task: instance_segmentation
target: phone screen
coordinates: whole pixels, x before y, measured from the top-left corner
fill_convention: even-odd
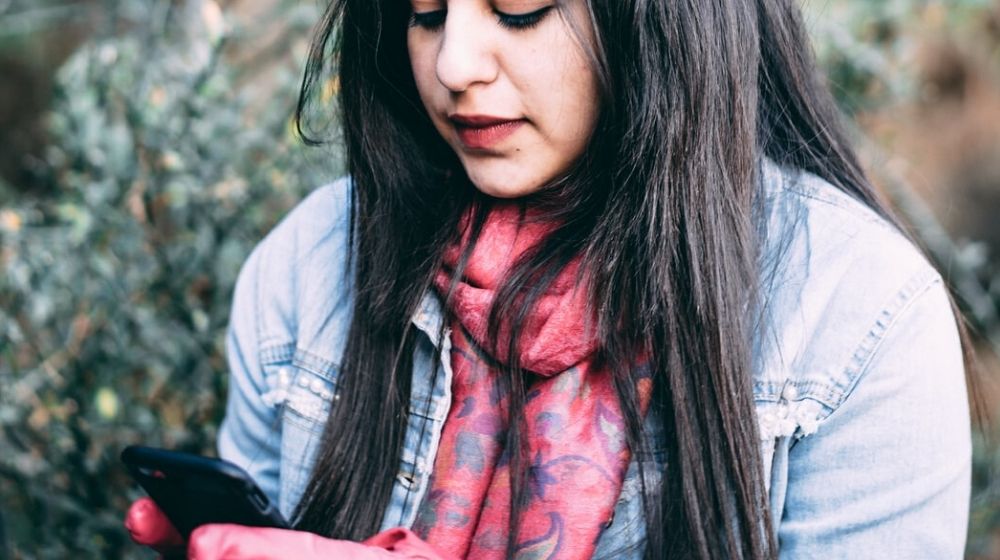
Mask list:
[[[181,534],[187,537],[194,528],[207,523],[229,523],[253,526],[287,528],[288,524],[264,493],[244,470],[227,461],[191,454],[149,447],[129,446],[121,453],[121,459],[135,479],[164,512]]]

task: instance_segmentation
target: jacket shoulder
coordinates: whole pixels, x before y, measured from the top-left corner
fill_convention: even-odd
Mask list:
[[[938,273],[908,237],[865,205],[817,177],[787,172],[770,193],[775,212],[772,223],[789,223],[771,287],[770,334],[758,383],[757,406],[772,510],[782,558],[863,556],[882,550],[901,557],[958,558],[963,550],[968,509],[971,445],[962,344],[947,288]]]
[[[344,319],[339,316],[349,299],[350,285],[348,236],[352,181],[346,176],[314,190],[291,210],[256,246],[244,265],[241,276],[251,275],[256,289],[251,293],[241,294],[238,289],[234,305],[253,307],[256,315],[259,333],[258,338],[261,354],[279,360],[304,349],[310,352],[317,347],[322,347],[322,339],[339,338],[340,328],[330,333],[330,325],[323,325],[333,319]],[[339,362],[338,345],[326,349],[320,360],[331,364]]]
[[[755,350],[754,396],[759,403],[790,406],[792,421],[761,421],[762,431],[774,436],[811,433],[819,422],[839,407],[850,395],[884,340],[911,305],[924,293],[943,283],[940,276],[918,247],[901,230],[860,201],[817,176],[769,164],[764,173],[767,231],[762,260],[762,310]]]

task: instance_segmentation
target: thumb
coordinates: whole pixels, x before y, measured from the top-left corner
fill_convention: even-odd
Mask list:
[[[362,544],[386,550],[390,558],[412,560],[458,560],[455,556],[432,545],[422,539],[410,529],[402,527],[396,527],[381,532],[365,540]]]
[[[409,558],[383,549],[349,541],[324,538],[311,533],[284,529],[252,527],[229,524],[206,524],[192,531],[187,554],[190,560],[257,560],[274,559],[323,560],[345,558],[356,560],[397,560]]]
[[[138,544],[151,547],[165,553],[184,545],[184,539],[151,498],[141,498],[133,502],[125,516],[124,524],[134,542]]]

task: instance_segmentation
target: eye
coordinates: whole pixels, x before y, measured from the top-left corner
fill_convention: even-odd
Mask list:
[[[523,14],[509,14],[493,10],[498,18],[498,23],[502,26],[509,29],[520,30],[531,28],[538,24],[554,6],[550,5],[535,11]],[[429,30],[439,29],[445,22],[447,10],[437,10],[428,12],[412,12],[409,23],[410,27],[418,27]]]
[[[412,27],[420,27],[429,30],[433,30],[441,27],[444,23],[446,15],[446,10],[435,10],[435,11],[419,13],[413,12],[410,18],[409,25]]]
[[[523,14],[507,14],[494,10],[499,20],[501,26],[511,29],[527,29],[533,27],[539,23],[554,6],[551,5],[532,12]]]

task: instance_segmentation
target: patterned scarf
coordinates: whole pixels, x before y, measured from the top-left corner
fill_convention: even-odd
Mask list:
[[[520,343],[519,365],[530,373],[525,411],[530,465],[526,481],[530,488],[528,504],[522,515],[517,551],[517,558],[580,559],[592,557],[600,533],[610,522],[630,458],[622,416],[609,372],[592,364],[598,341],[586,314],[585,288],[574,284],[579,258],[565,268],[528,317]],[[510,509],[510,481],[504,417],[506,397],[497,393],[495,379],[497,372],[482,358],[487,339],[488,312],[497,288],[514,261],[552,230],[549,224],[522,221],[517,204],[505,202],[493,207],[454,296],[451,308],[457,318],[452,326],[452,405],[443,429],[428,493],[422,504],[414,526],[415,532],[439,549],[463,558],[500,559],[505,555]],[[464,244],[468,242],[467,234],[461,244],[447,248],[443,268],[434,281],[439,293],[445,294]],[[637,385],[643,415],[650,399],[651,380],[643,377]],[[504,344],[497,359],[506,360]]]

